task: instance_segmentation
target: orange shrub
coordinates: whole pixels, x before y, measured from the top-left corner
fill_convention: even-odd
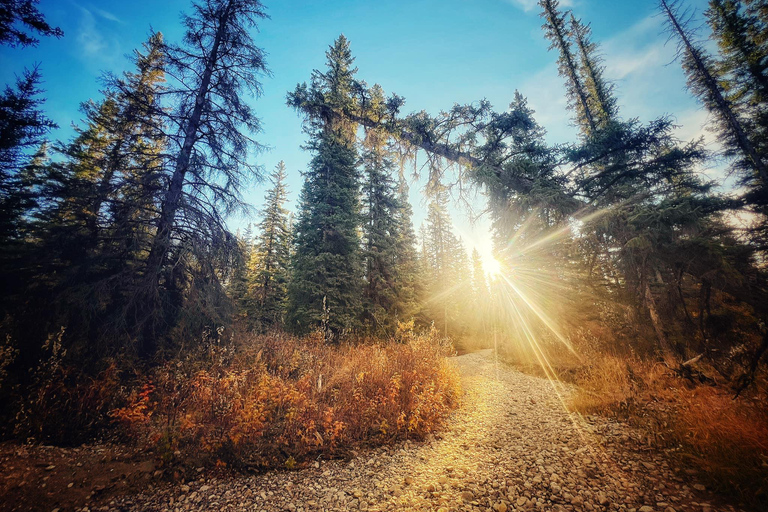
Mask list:
[[[403,438],[421,438],[434,430],[449,411],[456,406],[459,396],[457,370],[444,358],[447,348],[433,336],[408,336],[404,343],[325,346],[320,335],[300,339],[281,334],[240,340],[236,349],[212,347],[183,361],[168,363],[155,371],[144,385],[138,386],[127,406],[113,410],[112,416],[123,425],[134,439],[158,450],[164,459],[194,453],[233,464],[259,467],[288,466],[318,455],[337,456],[358,445],[384,443]]]

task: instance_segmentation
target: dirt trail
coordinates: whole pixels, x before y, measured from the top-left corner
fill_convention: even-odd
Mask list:
[[[452,416],[442,434],[424,444],[409,443],[370,451],[350,461],[319,461],[308,469],[295,472],[272,472],[262,475],[215,480],[202,478],[189,484],[157,489],[111,502],[104,510],[136,510],[178,511],[187,510],[254,511],[367,510],[519,511],[612,510],[650,512],[734,510],[717,506],[704,487],[675,475],[664,456],[654,451],[639,451],[639,434],[610,420],[595,418],[584,419],[567,413],[562,402],[569,391],[564,386],[556,390],[549,381],[518,372],[502,364],[496,365],[489,350],[455,358],[461,370],[466,394],[462,407]]]

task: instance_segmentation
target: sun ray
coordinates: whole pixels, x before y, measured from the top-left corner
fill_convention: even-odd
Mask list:
[[[562,344],[567,347],[570,352],[580,358],[579,354],[575,350],[570,342],[560,331],[556,323],[533,301],[515,285],[513,281],[503,274],[501,276],[505,283],[511,287],[520,298]]]

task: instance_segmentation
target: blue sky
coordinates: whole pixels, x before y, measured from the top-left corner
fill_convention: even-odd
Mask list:
[[[264,0],[271,19],[264,20],[254,40],[268,53],[268,65],[274,76],[263,79],[264,94],[253,103],[264,125],[258,140],[271,148],[257,159],[268,172],[282,159],[289,169],[292,209],[302,183],[299,171],[305,169],[310,156],[299,148],[305,139],[298,115],[285,106],[285,94],[299,82],[308,80],[312,69],[324,67],[324,51],[341,32],[350,39],[361,79],[407,98],[403,112],[425,110],[434,114],[455,104],[487,99],[500,111],[510,102],[516,89],[528,98],[551,142],[573,141],[575,133],[565,109],[563,81],[557,74],[554,54],[547,51],[535,0],[304,0]],[[131,68],[125,56],[143,43],[151,28],[163,32],[167,40],[180,40],[179,13],[189,8],[189,0],[143,0],[105,1],[41,0],[39,6],[51,24],[61,27],[66,35],[60,40],[44,39],[37,48],[22,49],[0,48],[0,78],[7,83],[24,68],[39,63],[45,80],[47,114],[61,126],[52,137],[66,140],[72,135],[71,124],[80,120],[79,103],[100,97],[98,77],[104,70],[118,73]],[[684,77],[677,63],[671,63],[675,51],[662,32],[662,19],[655,15],[656,0],[561,0],[562,6],[572,8],[577,16],[592,24],[595,40],[601,43],[609,78],[615,81],[623,116],[647,120],[670,113],[680,126],[677,133],[684,139],[708,134],[701,128],[707,117],[684,89]],[[456,226],[468,246],[477,245],[483,254],[489,252],[486,221],[472,226],[458,204],[453,211]],[[246,191],[247,200],[259,207],[264,193],[264,185],[255,184]],[[412,185],[416,227],[424,216],[417,182]],[[706,0],[686,1],[701,12],[706,6]],[[245,223],[235,218],[233,225]]]

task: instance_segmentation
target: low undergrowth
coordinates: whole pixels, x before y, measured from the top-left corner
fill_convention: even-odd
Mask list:
[[[758,372],[754,383],[736,399],[732,380],[727,379],[704,359],[687,368],[687,372],[679,373],[679,363],[665,363],[650,356],[643,358],[628,348],[632,343],[642,346],[642,341],[616,338],[621,329],[609,329],[602,323],[585,323],[581,326],[572,328],[569,335],[575,350],[568,350],[553,336],[541,336],[534,352],[530,346],[512,339],[501,346],[500,356],[522,371],[543,377],[553,377],[576,386],[568,407],[577,412],[610,416],[640,428],[646,443],[679,456],[683,465],[698,472],[701,480],[711,488],[734,497],[762,511],[768,508],[768,378],[764,372]],[[621,353],[617,348],[626,347]]]
[[[765,506],[768,502],[768,408],[765,391],[759,387],[736,399],[731,388],[722,384],[704,384],[678,376],[666,364],[632,358],[603,355],[590,358],[591,364],[580,369],[573,379],[578,387],[571,401],[572,408],[580,412],[612,415],[642,428],[648,433],[648,440],[658,446],[672,448],[691,468],[695,468],[710,487],[734,495],[751,504]]]
[[[235,334],[210,336],[183,354],[144,364],[130,364],[127,358],[104,360],[96,371],[76,366],[61,345],[61,335],[52,336],[45,348],[46,355],[26,377],[0,381],[0,439],[66,446],[102,441],[129,445],[154,454],[166,464],[193,467],[209,464],[239,469],[277,467],[292,468],[311,458],[343,456],[361,445],[378,445],[408,438],[420,440],[435,430],[460,399],[460,387],[457,368],[445,358],[454,349],[434,332],[417,336],[407,324],[398,335],[398,341],[384,342],[373,340],[330,346],[318,334],[300,338],[281,333],[266,335]]]
[[[446,414],[456,406],[459,399],[458,372],[444,357],[450,348],[433,335],[409,336],[401,343],[373,343],[328,347],[319,336],[297,338],[282,334],[246,338],[228,347],[212,345],[182,360],[167,362],[136,382],[125,405],[114,409],[110,414],[128,436],[144,448],[153,450],[166,462],[201,460],[237,467],[293,467],[310,458],[339,456],[360,445],[380,444],[406,438],[422,438],[437,428]]]

